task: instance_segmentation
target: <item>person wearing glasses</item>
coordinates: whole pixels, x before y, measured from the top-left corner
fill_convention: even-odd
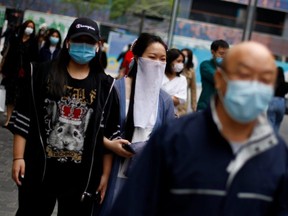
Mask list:
[[[288,194],[287,187],[288,156],[287,147],[283,139],[274,131],[266,117],[266,110],[273,94],[277,73],[275,61],[270,51],[260,43],[254,42],[244,42],[232,47],[227,53],[221,66],[217,67],[214,78],[217,94],[211,98],[209,107],[203,111],[190,114],[184,117],[172,121],[156,131],[149,141],[133,171],[133,175],[128,179],[116,201],[111,216],[142,216],[146,215],[185,216],[190,215],[213,216],[258,216],[271,215],[275,216],[288,215]]]

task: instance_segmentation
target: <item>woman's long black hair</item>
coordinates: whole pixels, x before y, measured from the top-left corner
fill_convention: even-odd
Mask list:
[[[154,35],[147,33],[142,33],[134,43],[131,47],[134,57],[134,62],[132,67],[130,71],[129,72],[128,77],[134,78],[132,80],[132,81],[130,100],[125,127],[125,138],[131,142],[133,136],[134,130],[134,119],[133,115],[134,111],[134,102],[135,88],[137,72],[137,63],[135,59],[135,58],[142,57],[142,56],[145,51],[147,47],[153,43],[158,43],[162,44],[165,49],[166,50],[167,50],[167,46],[159,36]]]
[[[184,66],[185,68],[185,69],[189,70],[189,69],[194,67],[193,58],[193,54],[192,50],[188,49],[189,48],[185,48],[181,50],[181,52],[186,51],[187,53],[187,61]]]
[[[173,49],[169,49],[167,53],[167,62],[165,70],[165,74],[169,74],[173,73],[173,67],[172,62],[177,59],[181,54],[184,60],[185,57],[179,49],[171,48]],[[176,73],[176,76],[180,76],[180,73]]]
[[[19,28],[17,32],[19,40],[22,40],[22,38],[24,34],[25,30],[29,23],[33,23],[34,26],[33,31],[30,35],[30,39],[35,39],[35,30],[36,32],[35,27],[35,23],[31,20],[26,20],[23,24],[19,26]]]
[[[57,29],[51,28],[49,30],[48,36],[47,34],[46,40],[44,44],[45,49],[46,48],[49,48],[51,44],[50,40],[49,38],[56,32],[59,36],[59,40],[57,44],[56,43],[56,48],[59,49],[61,48],[62,38],[61,39],[61,34]]]
[[[52,68],[50,75],[48,79],[48,92],[53,98],[58,99],[62,97],[60,96],[63,96],[65,92],[65,86],[67,83],[67,67],[70,60],[70,57],[66,43],[69,39],[67,36],[64,41],[63,45],[57,58],[53,63]],[[97,73],[104,73],[104,70],[100,63],[100,49],[99,49],[94,58],[89,62],[90,72]]]

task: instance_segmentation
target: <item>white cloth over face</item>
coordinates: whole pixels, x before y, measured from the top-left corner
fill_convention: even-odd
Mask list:
[[[135,86],[134,105],[134,126],[136,127],[145,128],[149,125],[154,125],[156,121],[158,108],[158,103],[160,90],[164,75],[166,64],[166,62],[157,61],[146,58],[140,57],[139,56],[138,60],[136,80]]]

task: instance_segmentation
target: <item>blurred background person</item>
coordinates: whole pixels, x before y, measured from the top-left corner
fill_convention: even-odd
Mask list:
[[[125,55],[127,51],[131,49],[131,44],[127,44],[129,45],[125,45],[122,50],[120,54],[118,55],[117,60],[117,61],[119,64],[120,65],[119,68],[120,69]]]
[[[134,57],[133,53],[131,49],[131,45],[128,45],[128,50],[124,53],[123,60],[120,66],[119,73],[117,78],[119,79],[128,74],[129,70],[129,66]],[[117,60],[119,58],[118,56]]]
[[[193,59],[193,55],[192,50],[188,49],[189,48],[185,48],[181,50],[182,54],[185,56],[184,63],[184,68],[182,73],[181,74],[186,77],[187,83],[187,101],[185,104],[181,105],[178,106],[179,115],[182,115],[186,113],[191,110],[194,112],[195,110],[196,112],[197,104],[197,94],[196,77],[194,69]]]
[[[222,40],[214,40],[211,45],[211,49],[212,59],[203,61],[200,65],[200,73],[201,77],[202,89],[198,102],[197,107],[197,111],[203,110],[209,106],[210,99],[212,95],[216,94],[216,90],[214,84],[214,76],[216,69],[217,65],[221,64],[226,53],[229,48],[229,44],[226,41]]]
[[[47,33],[48,27],[46,23],[42,23],[39,27],[38,34],[37,32],[36,38],[38,42],[38,47],[39,49],[42,48],[47,38]]]
[[[29,71],[30,65],[29,63],[38,60],[38,47],[37,43],[35,39],[35,24],[32,20],[28,20],[23,23],[11,38],[10,43],[9,49],[7,55],[3,64],[2,71],[3,76],[2,85],[4,85],[6,89],[7,120],[4,124],[5,128],[7,126],[13,110],[17,97],[21,91],[23,86],[26,75],[26,71]]]
[[[278,132],[285,114],[286,105],[285,104],[285,96],[288,92],[288,84],[286,81],[285,83],[284,71],[282,67],[277,67],[278,72],[275,87],[275,91],[274,96],[269,104],[267,112],[268,119],[271,123],[272,126],[276,132]]]
[[[9,48],[10,44],[10,40],[13,35],[14,35],[17,28],[19,28],[15,25],[17,24],[12,24],[12,23],[8,25],[6,30],[5,31],[1,36],[2,39],[2,37],[6,38],[4,40],[3,47],[0,54],[2,55],[1,61],[0,64],[0,73],[1,73],[3,65],[5,61]]]
[[[175,48],[168,50],[167,55],[167,62],[165,70],[165,75],[163,79],[162,85],[162,89],[166,91],[171,97],[173,101],[175,114],[178,116],[181,114],[178,110],[178,106],[183,104],[186,103],[187,99],[187,82],[185,77],[180,74],[183,71],[184,67],[184,58],[185,58],[181,51],[178,49],[173,49]]]
[[[1,54],[3,57],[6,52],[7,54],[10,39],[13,34],[15,33],[16,25],[12,23],[8,25],[5,31],[1,36],[2,39],[4,36],[4,40],[3,47],[1,51]]]
[[[57,57],[60,51],[62,42],[61,36],[60,32],[56,29],[51,28],[50,30],[49,28],[49,32],[47,36],[47,39],[42,47],[39,52],[39,61],[42,62],[53,60]]]

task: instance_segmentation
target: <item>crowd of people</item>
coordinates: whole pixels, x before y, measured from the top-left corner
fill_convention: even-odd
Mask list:
[[[4,39],[6,44],[3,49],[2,53],[1,72],[3,76],[2,84],[5,86],[6,90],[7,118],[4,127],[8,125],[11,115],[15,105],[16,99],[19,95],[23,86],[27,71],[29,71],[29,66],[30,62],[43,62],[54,59],[57,57],[61,47],[61,34],[57,29],[47,28],[47,25],[40,26],[38,34],[36,34],[36,30],[35,23],[31,20],[26,20],[22,25],[15,27],[11,30],[12,27],[9,27],[9,38]]]
[[[19,204],[16,216],[50,216],[58,202],[58,216],[99,216],[197,215],[210,216],[243,216],[288,215],[288,155],[286,143],[279,135],[278,131],[285,112],[285,96],[288,90],[283,73],[276,65],[273,55],[264,45],[250,41],[239,43],[231,48],[227,42],[221,39],[212,42],[211,47],[212,58],[200,63],[202,91],[197,101],[196,80],[193,62],[193,52],[189,49],[169,48],[160,37],[149,33],[142,33],[122,54],[123,61],[119,69],[119,75],[116,79],[105,73],[107,58],[97,23],[88,18],[77,18],[70,26],[63,42],[60,32],[45,25],[41,25],[36,36],[35,22],[26,20],[12,35],[2,63],[3,84],[7,90],[7,120],[3,126],[14,134],[12,176],[18,187]]]

